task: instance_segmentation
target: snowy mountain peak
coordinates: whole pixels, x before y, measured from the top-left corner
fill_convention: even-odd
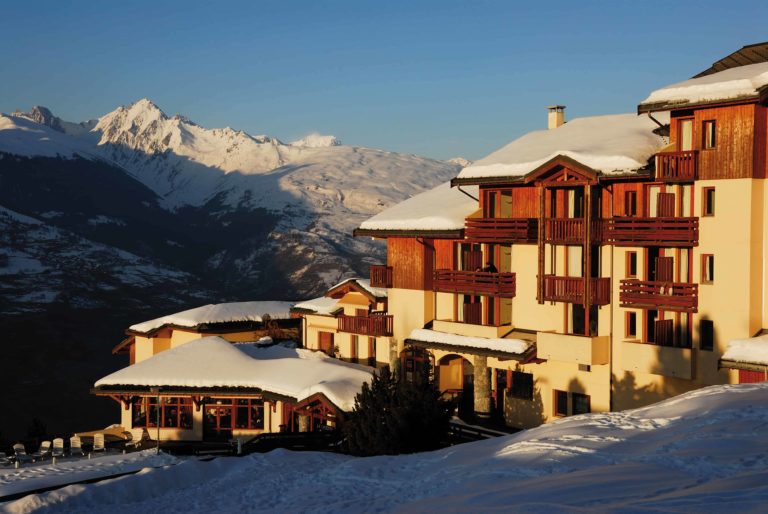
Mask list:
[[[460,166],[463,168],[469,166],[474,162],[472,161],[460,156],[459,157],[455,157],[447,160],[446,162]]]
[[[290,143],[291,146],[310,148],[322,148],[335,146],[339,146],[343,143],[339,139],[332,135],[324,135],[317,133],[312,133],[302,138]]]

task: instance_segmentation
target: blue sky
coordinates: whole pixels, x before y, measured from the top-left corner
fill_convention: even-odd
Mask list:
[[[768,40],[768,2],[729,1],[663,2],[562,2],[418,1],[148,2],[3,1],[0,42],[0,112],[40,104],[67,120],[77,121],[98,116],[143,97],[149,97],[170,115],[180,113],[206,127],[228,126],[289,141],[314,131],[336,135],[348,144],[371,146],[443,159],[461,155],[475,160],[522,134],[544,126],[548,103],[565,103],[567,117],[632,111],[651,89],[689,77],[742,45]]]

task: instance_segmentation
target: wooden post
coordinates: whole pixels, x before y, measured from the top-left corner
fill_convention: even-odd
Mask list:
[[[544,292],[543,287],[545,268],[545,202],[545,190],[542,184],[538,184],[539,208],[538,239],[538,265],[537,288],[537,299],[539,304],[544,304]]]
[[[583,299],[585,327],[585,335],[590,335],[590,305],[591,283],[591,210],[591,185],[588,184],[584,186],[584,210],[584,253],[583,257],[584,275]]]

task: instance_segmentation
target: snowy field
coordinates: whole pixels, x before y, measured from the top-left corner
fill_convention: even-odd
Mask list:
[[[209,462],[168,460],[170,465],[95,484],[71,486],[0,505],[0,512],[29,512],[33,511],[134,513],[141,512],[185,513],[192,512],[522,512],[765,512],[768,499],[768,383],[710,387],[634,411],[578,416],[509,436],[411,456],[358,458],[322,453],[295,453],[281,450],[239,458],[220,458]]]

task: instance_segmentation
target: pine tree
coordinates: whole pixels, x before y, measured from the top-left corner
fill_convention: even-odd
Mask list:
[[[374,376],[370,385],[364,384],[362,391],[356,396],[355,407],[344,425],[347,452],[358,456],[409,453],[435,449],[440,447],[446,438],[452,407],[451,403],[440,399],[440,394],[429,380],[429,368],[425,367],[413,382],[399,379],[386,367]]]

